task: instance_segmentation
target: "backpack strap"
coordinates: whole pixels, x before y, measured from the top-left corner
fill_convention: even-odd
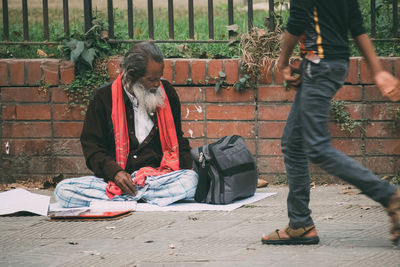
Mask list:
[[[199,179],[194,198],[196,202],[205,202],[207,197],[208,192],[210,187],[210,181],[208,175],[208,173],[210,169],[210,164],[206,164],[205,160],[206,160],[204,156],[203,155],[203,147],[199,147],[198,149],[199,153],[199,162],[198,169]]]

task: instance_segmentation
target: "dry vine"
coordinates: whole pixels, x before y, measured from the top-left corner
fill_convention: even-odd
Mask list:
[[[256,82],[261,76],[261,70],[270,71],[272,67],[277,60],[279,56],[281,48],[282,31],[280,27],[276,27],[274,31],[271,31],[267,29],[262,29],[255,27],[250,31],[252,32],[242,34],[241,39],[242,64],[244,71],[248,73],[253,81]]]

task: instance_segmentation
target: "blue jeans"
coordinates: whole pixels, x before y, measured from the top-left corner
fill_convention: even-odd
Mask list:
[[[338,89],[342,87],[348,71],[348,60],[336,60],[322,60],[317,64],[304,60],[301,67],[303,81],[301,86],[298,90],[287,121],[282,138],[282,148],[289,187],[289,193],[287,201],[289,224],[292,228],[306,227],[314,224],[309,207],[310,191],[309,171],[308,166],[309,160],[328,172],[357,187],[366,195],[385,206],[387,206],[391,197],[397,188],[381,180],[369,170],[362,166],[356,161],[333,148],[329,131],[330,107],[330,102]]]

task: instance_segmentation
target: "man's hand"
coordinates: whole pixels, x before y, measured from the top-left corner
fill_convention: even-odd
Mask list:
[[[278,68],[281,72],[283,76],[284,82],[285,80],[285,85],[286,89],[293,89],[297,90],[302,81],[302,78],[300,74],[299,73],[299,69],[291,65],[287,65],[281,69],[278,66]]]
[[[127,172],[123,171],[119,171],[114,177],[114,181],[117,186],[124,192],[122,193],[128,194],[134,196],[137,194],[137,188],[135,184],[133,182],[131,176]]]
[[[389,73],[386,71],[379,71],[381,72],[377,72],[374,76],[375,83],[380,91],[381,91],[382,95],[388,98],[392,101],[399,101],[400,99],[400,81],[394,77]]]

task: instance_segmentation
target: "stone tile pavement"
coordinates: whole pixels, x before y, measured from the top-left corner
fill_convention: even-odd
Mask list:
[[[260,244],[260,235],[287,224],[286,205],[287,186],[280,186],[257,189],[261,192],[275,192],[279,194],[229,212],[215,211],[191,212],[135,212],[131,215],[117,220],[103,221],[49,221],[46,217],[40,216],[0,217],[0,266],[364,266],[400,266],[400,248],[393,246],[389,240],[389,221],[384,209],[355,190],[343,190],[344,185],[314,187],[311,196],[311,206],[321,241],[319,245],[305,246],[269,246]],[[50,195],[51,191],[36,190],[35,192]]]

